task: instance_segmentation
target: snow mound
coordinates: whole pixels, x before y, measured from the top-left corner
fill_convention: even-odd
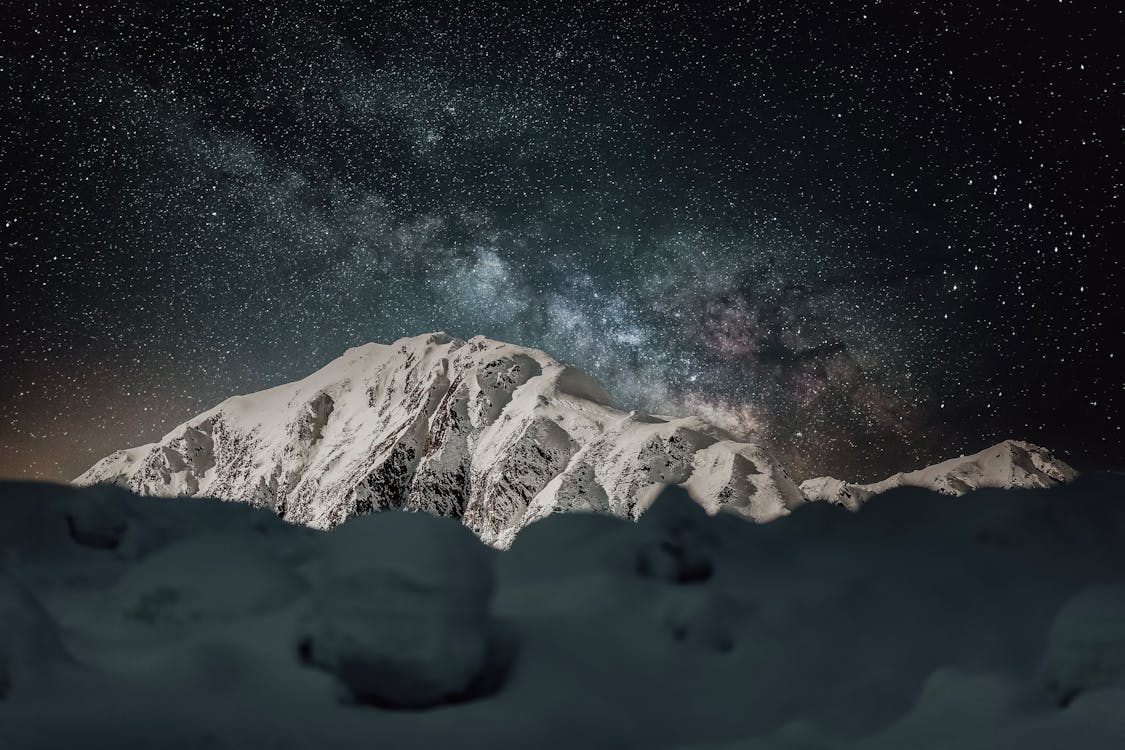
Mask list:
[[[291,602],[303,592],[304,585],[300,578],[261,546],[239,535],[217,532],[202,534],[174,543],[139,562],[126,573],[113,591],[116,608],[127,617],[150,624],[185,624],[229,621],[273,610]]]
[[[493,586],[492,564],[487,549],[455,522],[413,513],[385,513],[373,518],[354,519],[334,532],[299,626],[298,652],[305,661],[335,675],[357,700],[388,706],[422,708],[471,697],[480,692],[486,678],[497,669],[494,632],[489,607]]]
[[[506,548],[524,525],[559,511],[593,510],[636,519],[665,486],[680,485],[712,515],[726,509],[758,522],[778,518],[805,501],[800,491],[784,471],[758,446],[732,441],[722,431],[698,418],[668,419],[617,409],[603,387],[588,375],[537,350],[476,337],[467,342],[439,333],[356,347],[303,380],[228,400],[173,429],[156,443],[117,452],[101,460],[74,481],[79,485],[114,483],[143,495],[217,497],[269,508],[287,521],[328,529],[352,516],[390,508],[407,508],[458,518],[489,544]]]
[[[506,747],[734,748],[896,750],[1125,747],[1125,686],[1120,685],[1121,590],[1090,588],[1120,578],[1125,562],[1125,476],[1094,476],[1048,490],[980,490],[966,503],[917,487],[880,495],[855,513],[827,503],[810,503],[770,524],[747,524],[735,513],[709,514],[681,487],[669,487],[635,523],[601,514],[556,514],[527,528],[506,552],[490,550],[454,519],[396,511],[355,518],[325,533],[284,523],[268,510],[215,501],[182,502],[139,497],[117,490],[0,484],[0,651],[6,694],[0,701],[0,748],[150,747],[155,736],[166,747],[457,747],[466,750]],[[149,606],[157,626],[116,614],[117,608],[187,577],[210,589],[234,580],[242,598],[180,610]],[[76,542],[64,519],[76,502],[106,498],[108,518],[124,515],[137,553]],[[283,597],[262,597],[263,579],[280,575]],[[310,583],[291,589],[289,571]]]
[[[61,640],[55,621],[34,596],[10,577],[0,572],[0,701],[17,691],[25,681],[41,677],[55,665],[69,659]]]
[[[69,535],[77,544],[95,549],[104,549],[115,550],[121,547],[125,539],[129,528],[123,504],[115,497],[105,494],[90,493],[90,496],[81,496],[69,504],[65,511],[65,517]]]
[[[913,472],[899,473],[880,481],[868,484],[857,484],[830,477],[817,477],[803,481],[799,487],[809,501],[820,501],[842,505],[854,511],[873,496],[901,487],[914,487],[932,490],[946,495],[961,496],[978,489],[1047,488],[1071,482],[1078,476],[1076,471],[1045,448],[1021,441],[1007,440],[972,455],[951,459]]]
[[[680,584],[702,583],[711,578],[715,570],[718,542],[705,514],[687,502],[686,492],[671,489],[662,494],[661,501],[647,519],[642,531],[648,536],[638,547],[635,559],[635,570],[639,576]]]
[[[1125,586],[1089,588],[1075,596],[1059,613],[1052,626],[1041,672],[1045,687],[1058,704],[1066,706],[1079,695],[1108,686],[1125,686]]]
[[[926,678],[915,707],[901,719],[863,745],[885,748],[941,748],[956,744],[965,736],[986,736],[1004,723],[1005,716],[1015,708],[1019,698],[1019,687],[1013,680],[989,673],[973,673],[943,667]]]

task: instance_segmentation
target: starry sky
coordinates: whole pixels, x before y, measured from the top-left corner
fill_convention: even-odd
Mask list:
[[[479,334],[543,349],[594,373],[624,407],[703,416],[770,447],[798,478],[827,473],[863,481],[1015,437],[1047,445],[1080,468],[1125,468],[1122,425],[1122,10],[1113,2],[909,3],[872,2],[728,3],[108,2],[22,3],[0,31],[3,334],[0,338],[0,476],[68,479],[116,448],[147,442],[223,398],[299,378],[357,344],[440,330],[465,338]]]

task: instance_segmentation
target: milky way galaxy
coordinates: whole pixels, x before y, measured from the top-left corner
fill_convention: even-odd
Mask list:
[[[622,406],[670,414],[696,413],[767,445],[800,476],[830,472],[864,480],[1013,437],[1045,443],[1079,466],[1115,466],[1122,459],[1120,260],[1121,117],[1120,10],[1088,3],[1015,10],[958,10],[943,4],[779,4],[778,8],[700,3],[467,4],[290,2],[282,5],[206,2],[159,4],[67,2],[20,7],[2,33],[3,209],[2,475],[67,479],[116,447],[155,440],[173,425],[226,397],[301,377],[355,345],[437,330],[537,346],[598,376]]]

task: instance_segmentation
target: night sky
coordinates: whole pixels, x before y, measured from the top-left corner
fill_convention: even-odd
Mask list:
[[[0,46],[3,334],[0,338],[0,475],[68,479],[116,448],[156,440],[175,424],[227,397],[302,377],[354,345],[441,329],[464,338],[477,334],[545,349],[594,373],[624,407],[671,414],[698,413],[772,448],[798,478],[825,473],[866,481],[1013,437],[1047,445],[1080,468],[1125,468],[1122,390],[1122,12],[1115,2],[925,3],[518,3],[130,3],[29,2],[7,11]]]

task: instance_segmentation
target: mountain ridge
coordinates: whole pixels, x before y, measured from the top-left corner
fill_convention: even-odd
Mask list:
[[[740,442],[698,417],[668,418],[619,409],[604,388],[587,374],[538,350],[477,337],[464,341],[440,332],[398,340],[391,345],[369,344],[353,348],[304,379],[251,394],[232,397],[169,431],[160,441],[110,454],[74,480],[78,485],[111,482],[148,495],[209,495],[271,508],[284,519],[320,528],[334,527],[352,515],[398,507],[458,517],[487,543],[507,547],[521,527],[556,510],[589,510],[636,518],[665,486],[680,485],[710,513],[729,510],[763,522],[805,502],[794,481],[758,445]]]
[[[872,496],[900,487],[920,487],[958,498],[976,489],[989,488],[1002,489],[1048,487],[1072,481],[1079,475],[1072,467],[1054,456],[1050,450],[1024,441],[1008,439],[976,453],[945,460],[917,470],[897,473],[878,481],[869,483],[854,483],[828,476],[810,478],[800,483],[801,490],[810,501],[825,501],[841,504],[854,511]]]
[[[798,485],[761,445],[740,441],[700,417],[667,417],[620,409],[605,389],[588,374],[539,350],[477,336],[466,341],[438,332],[398,340],[389,345],[370,343],[354,347],[303,379],[249,394],[233,396],[170,430],[161,440],[110,454],[74,480],[74,484],[114,483],[143,495],[216,497],[269,508],[286,521],[330,529],[350,517],[393,507],[458,518],[488,544],[507,548],[523,527],[554,512],[589,511],[636,519],[667,486],[681,486],[707,513],[732,512],[756,522],[770,521],[809,501],[838,502],[854,510],[870,496],[904,483],[936,489],[984,486],[1040,486],[1073,478],[1074,471],[1039,447],[1009,440],[982,453],[1010,444],[1023,446],[1020,461],[1034,469],[1000,482],[998,466],[956,471],[958,459],[865,486],[821,476]]]

